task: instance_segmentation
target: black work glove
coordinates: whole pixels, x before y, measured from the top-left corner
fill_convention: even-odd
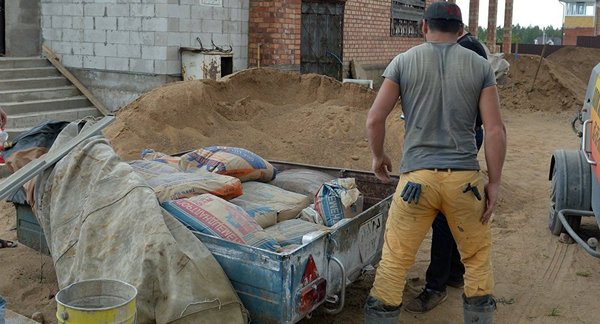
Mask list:
[[[410,204],[413,200],[415,204],[418,204],[419,199],[421,191],[421,184],[417,183],[414,183],[409,181],[405,186],[402,191],[401,194],[402,199]]]

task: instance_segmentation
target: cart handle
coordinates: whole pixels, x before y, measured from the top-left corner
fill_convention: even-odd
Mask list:
[[[343,309],[345,305],[345,298],[346,284],[347,280],[345,267],[339,259],[335,257],[329,257],[329,261],[333,261],[340,267],[341,273],[342,286],[338,303],[338,307],[333,309],[324,306],[324,312],[329,315],[336,315],[340,313]]]
[[[588,163],[592,165],[597,165],[596,161],[592,160],[590,156],[591,151],[589,151],[587,146],[588,138],[587,125],[593,120],[589,119],[583,122],[582,133],[581,149],[584,154],[585,158],[587,162]]]

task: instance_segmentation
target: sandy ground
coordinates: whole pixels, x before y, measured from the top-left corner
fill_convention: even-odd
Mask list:
[[[513,66],[509,83],[502,87],[503,115],[508,134],[508,153],[504,170],[502,198],[492,225],[494,245],[493,259],[496,282],[495,295],[498,301],[496,323],[598,323],[600,312],[596,308],[600,286],[600,261],[590,256],[577,245],[562,244],[547,229],[549,187],[548,172],[551,153],[558,148],[577,149],[578,140],[570,129],[570,121],[581,99],[575,89],[567,89],[575,83],[563,82],[558,86],[553,82],[562,75],[561,67],[542,69],[534,91],[530,95],[523,90],[530,87],[529,81],[536,62],[535,57],[521,57]],[[26,316],[42,311],[48,323],[54,323],[55,302],[54,295],[57,290],[56,277],[51,259],[23,245],[13,249],[0,249],[0,293],[8,302],[8,308]],[[311,319],[305,319],[302,323],[362,323],[362,305],[372,284],[373,274],[367,273],[348,288],[345,311],[336,316],[328,316],[315,312]],[[426,314],[416,315],[403,312],[400,323],[462,323],[462,311],[461,290],[449,288],[448,301]],[[414,267],[410,271],[405,298],[413,298],[424,284],[424,273],[429,261],[430,240],[426,240],[423,244]],[[14,208],[9,204],[0,202],[0,239],[16,239]],[[587,235],[600,236],[600,232],[593,219],[585,219],[582,226]],[[368,164],[368,160],[353,153],[343,158],[350,164]],[[327,129],[352,129],[363,125],[361,120]],[[347,110],[348,103],[339,103],[340,113],[363,115],[361,111]],[[123,147],[124,154],[136,154],[138,147]],[[117,136],[127,130],[126,125],[113,133]],[[585,82],[576,78],[578,87],[585,86]],[[255,107],[241,101],[239,105],[249,108]],[[317,135],[327,139],[331,132]],[[353,141],[354,145],[361,147],[364,143]],[[545,67],[558,64],[552,60]],[[259,151],[266,147],[255,147]],[[278,150],[275,155],[284,154]],[[563,76],[568,80],[572,75]],[[343,132],[338,136],[348,136]],[[480,157],[483,163],[483,151]]]
[[[548,173],[550,156],[555,148],[577,148],[577,140],[570,130],[569,121],[570,113],[548,113],[533,111],[505,111],[503,116],[507,127],[509,146],[504,175],[505,193],[493,223],[494,247],[494,265],[496,280],[495,295],[498,299],[497,323],[596,323],[599,313],[593,310],[597,302],[597,289],[600,290],[600,269],[598,260],[591,257],[576,245],[564,245],[547,230],[548,192],[549,188]],[[8,308],[29,317],[34,311],[42,311],[47,319],[52,319],[54,314],[54,296],[57,287],[51,259],[21,244],[18,248],[0,250],[0,294],[8,300]],[[305,323],[361,323],[362,305],[372,283],[372,274],[367,273],[362,279],[350,286],[347,296],[347,305],[342,313],[334,317],[317,314]],[[443,305],[424,315],[402,314],[401,323],[433,322],[440,323],[461,323],[462,311],[459,289],[449,288],[449,298]],[[407,298],[416,295],[422,286],[424,273],[429,260],[429,241],[425,241],[415,264],[409,275],[410,281],[406,293]],[[14,210],[10,204],[2,203],[0,221],[1,238],[16,239]],[[595,223],[586,220],[583,227],[600,237]]]

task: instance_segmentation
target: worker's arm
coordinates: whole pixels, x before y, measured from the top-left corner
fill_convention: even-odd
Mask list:
[[[484,141],[485,155],[488,172],[489,181],[485,188],[486,196],[486,207],[481,219],[482,223],[487,223],[492,215],[497,203],[500,189],[502,170],[506,153],[506,131],[500,115],[500,106],[498,94],[496,86],[490,86],[482,90],[479,104],[481,117],[484,129]]]
[[[372,154],[372,168],[377,178],[385,182],[389,181],[389,172],[392,170],[391,161],[384,152],[385,124],[387,117],[393,109],[400,95],[400,89],[398,84],[388,79],[384,79],[383,83],[377,95],[375,100],[368,113],[366,124],[368,138],[370,147]]]

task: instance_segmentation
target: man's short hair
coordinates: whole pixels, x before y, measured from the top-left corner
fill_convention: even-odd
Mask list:
[[[455,20],[437,19],[431,19],[426,21],[431,31],[435,31],[447,33],[458,33],[461,27],[463,27],[463,23],[459,21]]]

